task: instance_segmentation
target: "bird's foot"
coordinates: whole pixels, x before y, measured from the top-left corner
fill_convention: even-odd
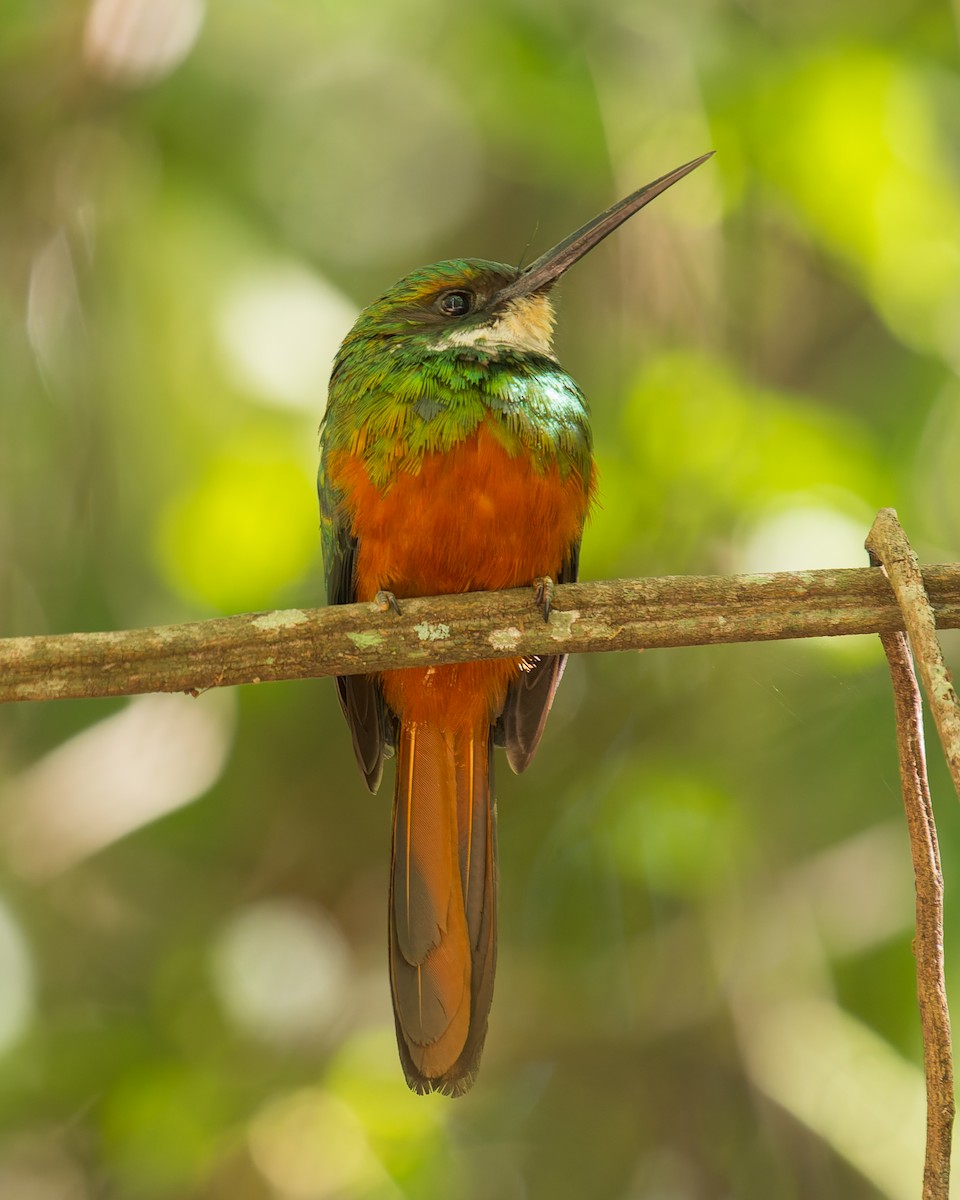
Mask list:
[[[534,580],[534,591],[535,603],[541,611],[545,622],[549,622],[555,585],[554,581],[548,574]]]
[[[384,613],[391,611],[400,616],[400,608],[396,596],[391,591],[385,590],[380,590],[374,595],[373,604],[379,612]]]

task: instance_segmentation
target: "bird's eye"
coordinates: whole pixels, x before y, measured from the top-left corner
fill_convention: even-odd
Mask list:
[[[473,297],[471,292],[456,290],[444,293],[439,299],[437,303],[438,310],[445,316],[452,317],[460,317],[470,313],[473,303]]]

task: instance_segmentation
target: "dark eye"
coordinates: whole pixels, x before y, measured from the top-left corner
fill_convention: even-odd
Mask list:
[[[473,297],[471,293],[466,291],[450,291],[442,295],[437,303],[438,310],[445,316],[454,317],[464,316],[470,312],[473,304]]]

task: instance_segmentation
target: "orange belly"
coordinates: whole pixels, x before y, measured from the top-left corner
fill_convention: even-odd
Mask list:
[[[343,451],[330,455],[330,481],[343,492],[354,535],[359,539],[356,582],[357,600],[371,600],[381,588],[401,597],[502,589],[530,584],[539,576],[557,574],[572,544],[580,538],[594,483],[572,471],[564,477],[555,463],[540,469],[529,454],[511,456],[483,424],[477,433],[447,452],[426,453],[417,472],[399,471],[383,492],[371,483],[362,459]],[[520,658],[389,672],[383,674],[384,693],[390,706],[406,721],[435,724],[448,729],[475,728],[479,719],[493,719],[503,704],[507,686],[523,667]]]

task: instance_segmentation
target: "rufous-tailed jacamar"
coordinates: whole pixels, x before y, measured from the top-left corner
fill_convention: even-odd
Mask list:
[[[639,209],[710,157],[706,154],[631,194],[523,269],[483,260],[451,260],[420,268],[396,283],[362,312],[335,357],[323,425],[319,488],[328,601],[345,603],[537,585],[576,580],[581,536],[596,484],[587,406],[580,389],[553,356],[551,288],[567,269]],[[562,655],[505,659],[341,677],[336,682],[361,770],[371,791],[378,789],[384,757],[397,755],[389,909],[390,977],[400,1056],[408,1084],[418,1092],[464,1093],[475,1078],[487,1028],[496,957],[496,831],[492,752],[500,744],[514,772],[525,770],[534,755],[565,663]]]

